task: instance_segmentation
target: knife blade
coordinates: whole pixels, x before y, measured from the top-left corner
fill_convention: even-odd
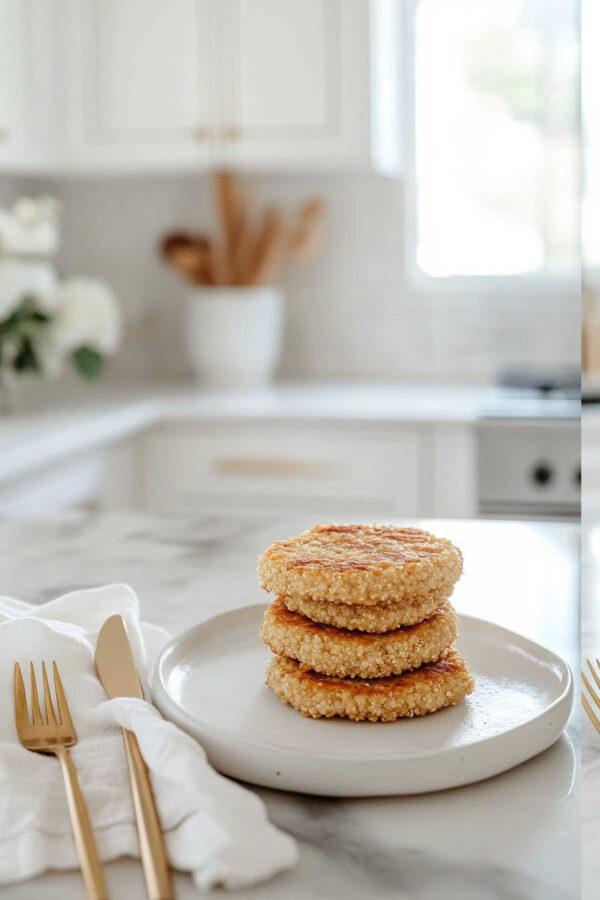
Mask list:
[[[107,694],[111,698],[126,696],[144,699],[123,616],[115,615],[107,619],[98,634],[95,657],[96,669],[100,680]]]
[[[122,728],[129,771],[134,808],[140,844],[141,857],[149,900],[173,900],[174,895],[172,889],[163,835],[150,781],[149,773],[141,753],[137,739],[133,732]],[[95,656],[96,672],[107,694],[111,699],[124,696],[144,699],[124,620],[121,615],[113,615],[105,622],[98,635]]]

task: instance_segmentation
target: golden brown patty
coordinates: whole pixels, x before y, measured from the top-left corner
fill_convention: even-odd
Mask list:
[[[319,525],[295,537],[272,544],[260,557],[259,574],[262,587],[268,591],[297,599],[304,598],[357,605],[412,602],[436,592],[440,602],[448,598],[462,571],[462,554],[448,540],[436,537],[422,530],[381,525]]]
[[[300,613],[316,622],[332,625],[341,628],[372,633],[381,633],[420,622],[433,614],[447,599],[447,591],[434,591],[414,601],[407,600],[400,604],[382,604],[374,605],[335,603],[324,600],[314,600],[309,598],[279,597],[288,609]]]
[[[393,721],[399,718],[424,715],[456,704],[474,689],[474,680],[466,664],[454,648],[449,648],[438,661],[425,665],[418,669],[395,676],[373,680],[347,679],[322,675],[302,669],[299,663],[284,656],[276,656],[269,663],[266,682],[282,701],[310,717],[315,718],[340,716],[354,720]]]
[[[316,623],[297,613],[289,611],[279,600],[266,609],[261,632],[262,640],[276,653],[290,657],[318,673],[343,677],[378,678],[400,673],[438,659],[444,650],[455,641],[457,633],[457,616],[450,604],[446,603],[431,617],[420,623],[383,634],[363,634]]]

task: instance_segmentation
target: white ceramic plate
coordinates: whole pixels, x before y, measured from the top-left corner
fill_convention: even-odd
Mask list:
[[[513,632],[476,618],[461,616],[459,647],[478,681],[474,693],[459,705],[425,717],[391,723],[374,723],[308,719],[284,704],[264,684],[265,667],[271,654],[257,636],[265,606],[256,604],[219,615],[172,640],[159,655],[152,678],[155,703],[163,714],[201,741],[213,765],[223,773],[261,786],[329,796],[368,796],[419,793],[460,786],[498,774],[534,756],[552,745],[564,730],[572,704],[573,684],[569,667],[553,653]]]

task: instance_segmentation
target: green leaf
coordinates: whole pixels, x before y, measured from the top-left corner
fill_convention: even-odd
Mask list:
[[[77,371],[80,376],[87,379],[93,379],[99,376],[102,370],[104,362],[103,356],[96,350],[92,348],[83,346],[74,351],[72,355],[72,360]]]
[[[22,333],[32,333],[33,329],[39,329],[47,325],[52,321],[52,317],[48,314],[36,308],[36,304],[34,298],[26,297],[20,304],[7,318],[0,322],[0,336],[5,335],[12,335]]]
[[[40,364],[32,340],[28,337],[22,337],[21,345],[14,360],[14,369],[18,372],[32,371],[36,372],[40,372]]]

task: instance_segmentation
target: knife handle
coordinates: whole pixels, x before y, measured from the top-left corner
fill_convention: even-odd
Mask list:
[[[148,897],[152,900],[173,900],[174,896],[171,881],[162,830],[150,782],[148,770],[142,756],[137,739],[133,732],[123,728],[123,734],[126,752],[140,845],[141,857],[146,883]]]

